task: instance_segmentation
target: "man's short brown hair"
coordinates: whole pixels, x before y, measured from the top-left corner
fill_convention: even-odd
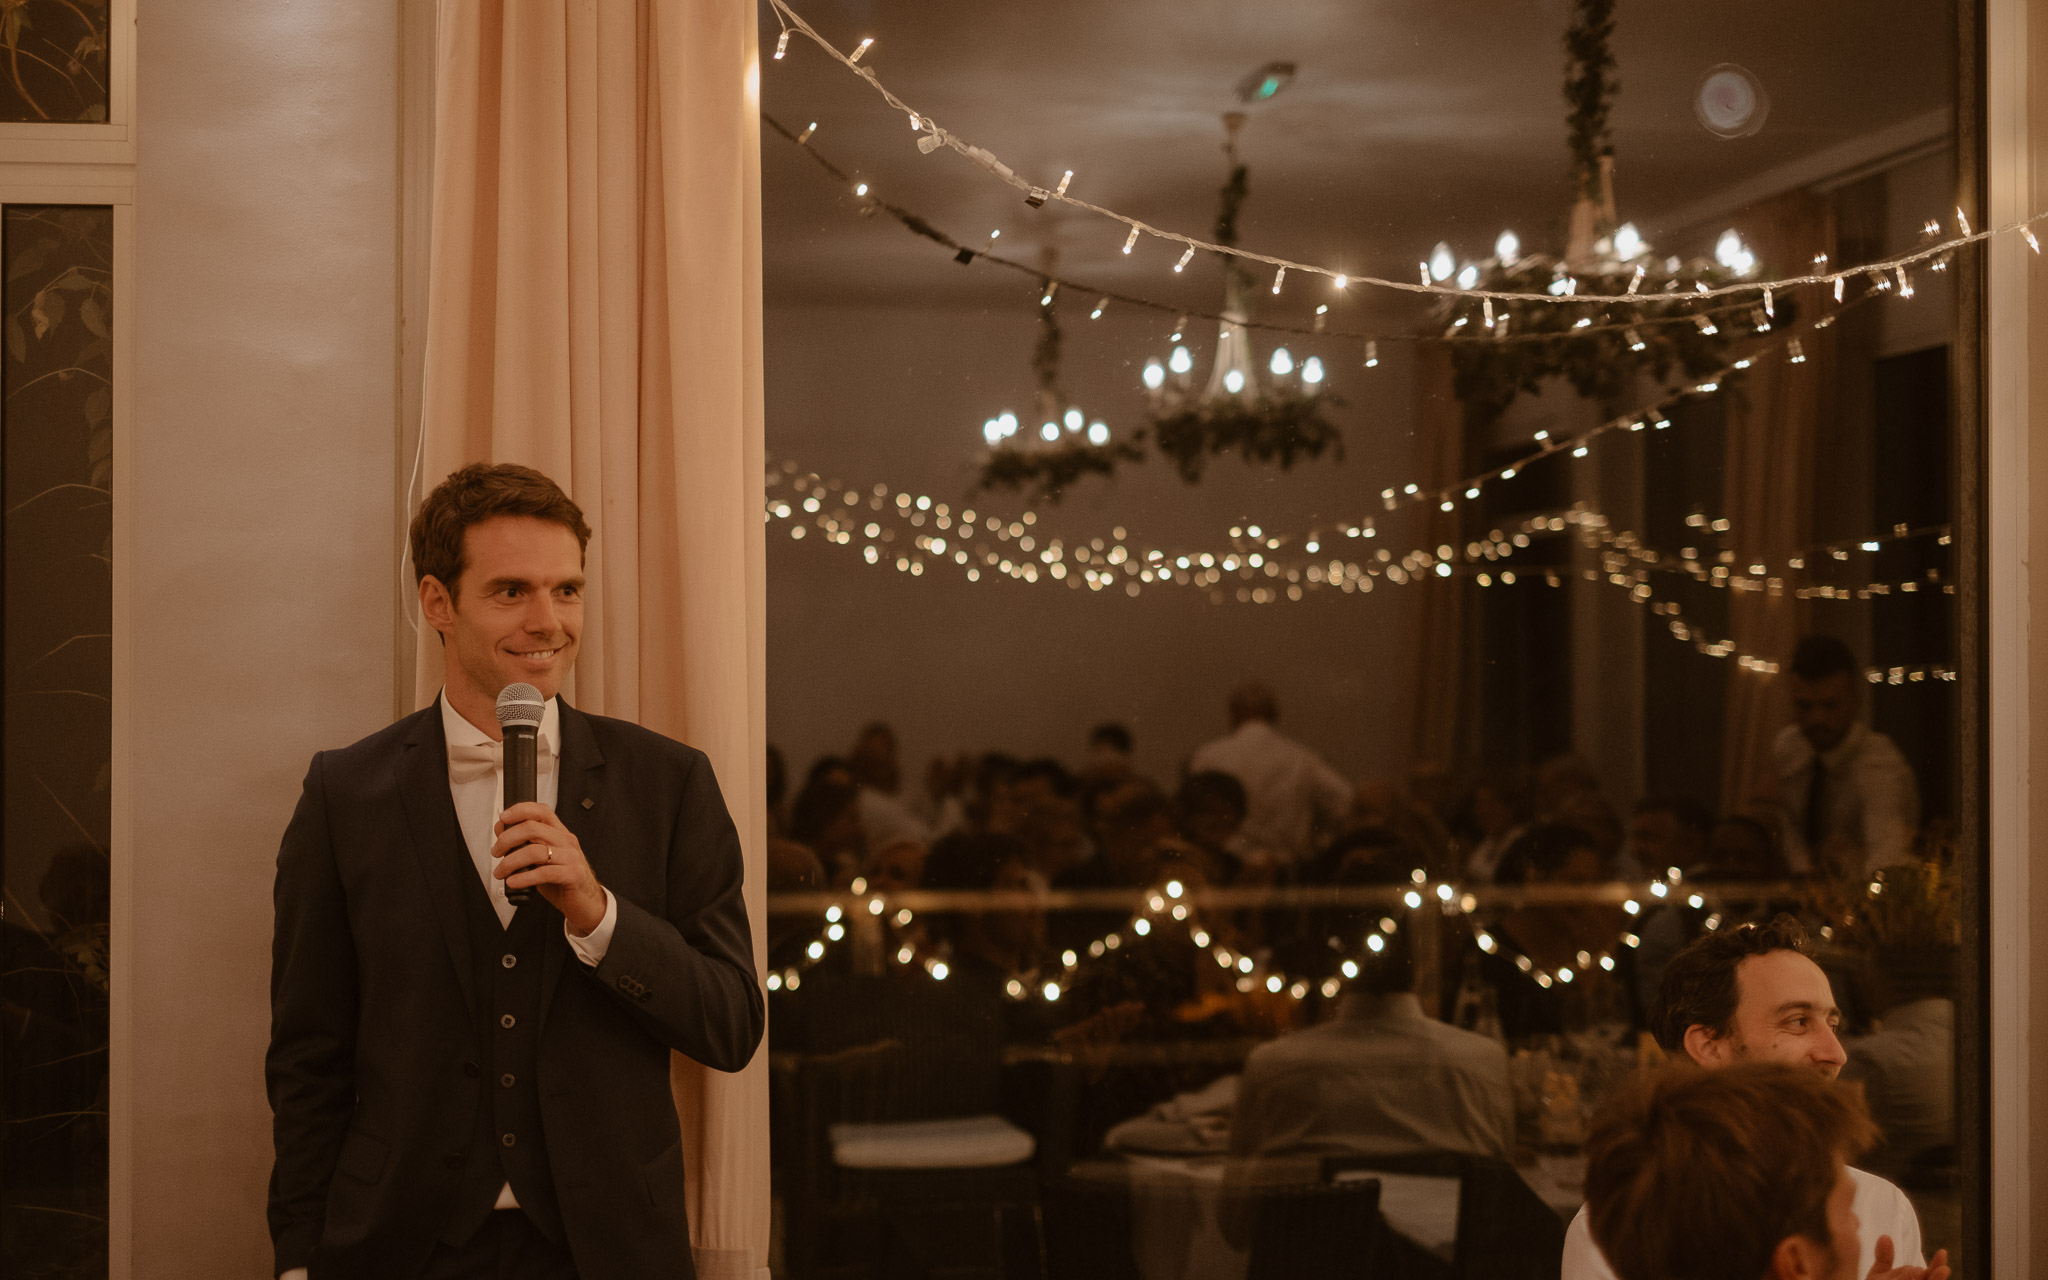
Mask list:
[[[1843,1165],[1867,1151],[1878,1137],[1859,1089],[1783,1063],[1744,1063],[1709,1071],[1687,1062],[1674,1064],[1628,1085],[1598,1118],[1588,1139],[1585,1189],[1590,1233],[1619,1280],[1745,1280],[1766,1275],[1778,1243],[1797,1234],[1833,1250],[1849,1243],[1832,1239],[1826,1207]]]
[[[442,583],[453,600],[464,565],[465,530],[474,525],[499,516],[527,516],[555,522],[569,529],[578,539],[580,553],[586,550],[591,533],[580,509],[553,480],[535,469],[514,464],[475,464],[466,466],[450,474],[426,496],[410,525],[410,545],[416,582],[430,575]]]
[[[1669,1054],[1685,1055],[1685,1035],[1692,1025],[1705,1025],[1717,1038],[1730,1034],[1739,999],[1736,969],[1744,959],[1787,949],[1811,957],[1811,940],[1803,924],[1783,912],[1769,922],[1705,933],[1678,953],[1663,970],[1657,998],[1650,1012],[1650,1026],[1660,1046]]]

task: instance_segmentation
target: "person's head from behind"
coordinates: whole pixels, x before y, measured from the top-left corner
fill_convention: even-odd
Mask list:
[[[1277,699],[1269,686],[1257,681],[1247,681],[1232,691],[1228,701],[1229,722],[1233,729],[1254,721],[1277,724],[1278,716]]]
[[[1358,974],[1346,981],[1346,990],[1377,998],[1414,992],[1416,983],[1414,956],[1407,926],[1399,926],[1390,933],[1380,927],[1380,919],[1402,919],[1401,912],[1389,917],[1379,910],[1346,911],[1346,921],[1336,926],[1344,950],[1352,953]],[[1333,883],[1340,887],[1395,887],[1410,884],[1409,856],[1396,845],[1367,850],[1355,849],[1336,866]]]
[[[1113,873],[1121,883],[1143,883],[1153,854],[1160,841],[1174,835],[1171,809],[1162,795],[1149,782],[1130,780],[1096,798],[1096,838]]]
[[[1651,1028],[1663,1050],[1712,1069],[1747,1061],[1766,1061],[1802,1068],[1831,1079],[1839,1074],[1847,1058],[1836,1033],[1840,1017],[1827,976],[1810,957],[1810,936],[1797,920],[1783,913],[1769,922],[1705,933],[1678,953],[1665,967],[1651,1015]]]
[[[868,788],[893,795],[901,785],[896,734],[888,724],[874,721],[862,728],[847,759],[856,781]]]
[[[1030,851],[1022,841],[1005,835],[956,833],[938,840],[922,863],[921,886],[930,891],[1032,891],[1039,885],[1031,870]],[[1020,959],[1044,941],[1045,917],[1041,909],[969,911],[930,916],[938,929],[951,937],[956,947],[988,959]]]
[[[1219,771],[1206,771],[1189,775],[1180,786],[1176,799],[1178,823],[1182,835],[1190,841],[1212,851],[1220,851],[1239,833],[1247,814],[1248,799],[1242,782],[1233,775]]]
[[[1130,772],[1134,750],[1134,738],[1129,728],[1121,723],[1110,722],[1097,725],[1089,734],[1085,772],[1100,777],[1122,777]]]
[[[1594,837],[1582,828],[1560,823],[1539,823],[1531,827],[1511,843],[1503,856],[1496,878],[1503,883],[1554,884],[1583,884],[1599,882],[1607,877],[1606,861]]]
[[[830,870],[836,863],[844,865],[858,861],[864,849],[865,832],[860,810],[858,785],[828,773],[816,777],[799,793],[792,805],[789,828],[791,838],[810,847]]]
[[[1659,874],[1672,866],[1690,873],[1705,860],[1708,836],[1713,824],[1713,814],[1701,803],[1687,795],[1648,796],[1636,804],[1629,824],[1629,844],[1638,864],[1648,873]]]
[[[1847,1166],[1871,1147],[1878,1135],[1858,1091],[1792,1067],[1774,1063],[1749,1063],[1710,1073],[1690,1064],[1674,1064],[1628,1085],[1597,1119],[1587,1140],[1586,1208],[1590,1232],[1619,1280],[1852,1280],[1861,1257],[1861,1227],[1853,1208],[1855,1185]]]
[[[1692,878],[1710,881],[1765,881],[1786,879],[1791,875],[1782,850],[1771,829],[1758,819],[1742,815],[1730,815],[1717,822],[1709,835],[1705,865],[1692,874]]]
[[[1829,751],[1843,741],[1859,714],[1863,681],[1848,645],[1829,635],[1808,635],[1799,641],[1792,658],[1790,687],[1796,725],[1815,752]]]
[[[505,685],[524,681],[549,698],[556,695],[575,660],[584,616],[584,556],[591,533],[578,506],[548,477],[530,468],[509,464],[471,464],[451,474],[429,493],[411,522],[409,539],[422,617],[443,639],[450,700],[471,717],[492,705]],[[480,727],[495,732],[495,720]]]

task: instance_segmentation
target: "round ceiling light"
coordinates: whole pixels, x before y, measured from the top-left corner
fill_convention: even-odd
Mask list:
[[[1696,115],[1703,127],[1720,137],[1729,139],[1751,135],[1762,129],[1769,112],[1768,95],[1756,77],[1744,67],[1724,62],[1708,69],[1697,87],[1694,104]]]

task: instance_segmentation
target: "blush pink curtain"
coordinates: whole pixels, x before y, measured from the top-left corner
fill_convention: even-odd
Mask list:
[[[570,699],[585,710],[629,719],[707,751],[741,834],[758,963],[764,962],[764,583],[758,87],[755,7],[733,0],[442,0],[439,11],[431,238],[420,474],[422,489],[469,461],[513,461],[537,467],[562,482],[594,527],[587,562],[590,606]],[[766,1053],[734,1077],[676,1058],[671,1078],[684,1136],[696,1271],[707,1280],[765,1277],[770,1227]],[[415,691],[422,706],[441,684],[439,641],[422,629]]]

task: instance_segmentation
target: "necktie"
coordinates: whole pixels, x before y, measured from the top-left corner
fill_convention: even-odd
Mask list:
[[[502,769],[503,749],[501,741],[470,744],[452,744],[447,748],[450,783],[458,785],[479,780],[491,776]],[[539,774],[551,773],[556,765],[553,755],[544,744],[537,754],[536,769]]]
[[[1813,760],[1807,793],[1804,820],[1804,835],[1808,849],[1817,854],[1827,830],[1824,808],[1826,796],[1826,767],[1821,757],[1817,753]]]

